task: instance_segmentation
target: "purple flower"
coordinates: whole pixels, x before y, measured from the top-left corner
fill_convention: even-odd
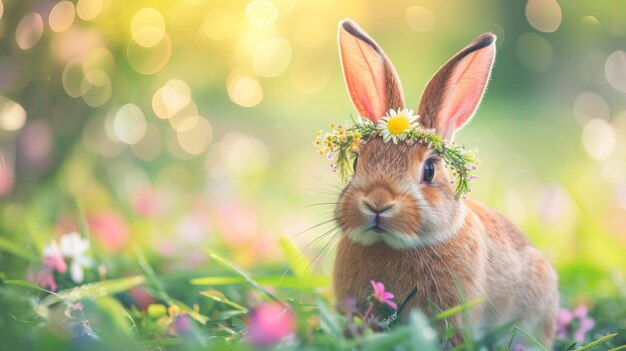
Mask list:
[[[595,321],[588,316],[588,310],[586,306],[580,306],[573,311],[570,311],[566,309],[560,309],[557,318],[557,335],[562,338],[572,338],[579,343],[583,343],[585,340],[586,333],[590,331],[595,325]]]
[[[375,299],[381,303],[384,303],[388,305],[393,309],[397,309],[397,304],[390,299],[394,299],[394,294],[385,290],[385,287],[383,283],[371,280],[370,282],[372,286],[374,291],[373,295]]]

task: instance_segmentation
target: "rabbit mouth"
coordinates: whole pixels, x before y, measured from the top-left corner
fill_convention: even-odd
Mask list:
[[[386,232],[386,230],[377,224],[370,228],[372,230],[376,233],[381,234]]]

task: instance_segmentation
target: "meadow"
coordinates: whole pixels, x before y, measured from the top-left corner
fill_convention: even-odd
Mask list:
[[[485,98],[472,122],[456,136],[459,142],[478,149],[481,162],[471,196],[503,214],[524,231],[558,271],[561,301],[555,350],[626,350],[626,185],[626,4],[619,0],[591,2],[554,0],[443,2],[431,0],[372,1],[292,0],[178,0],[174,1],[72,0],[0,0],[0,350],[439,350],[547,350],[512,321],[476,337],[447,325],[451,317],[464,314],[485,301],[470,300],[430,318],[414,310],[405,324],[395,317],[412,296],[389,296],[383,287],[373,283],[369,308],[365,310],[332,297],[331,276],[337,234],[332,212],[344,183],[313,147],[317,130],[348,122],[357,114],[345,88],[337,48],[337,23],[346,16],[355,19],[383,46],[402,78],[407,104],[416,109],[425,84],[440,65],[479,34],[490,31],[498,36],[496,61]],[[448,342],[456,333],[465,336],[463,344],[453,346]]]

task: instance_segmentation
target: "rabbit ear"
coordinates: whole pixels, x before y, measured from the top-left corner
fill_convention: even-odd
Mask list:
[[[496,36],[491,33],[485,33],[477,38],[468,46],[453,57],[437,71],[428,84],[425,90],[420,104],[419,113],[422,123],[429,128],[434,128],[445,139],[451,140],[455,132],[461,129],[473,116],[484,94],[494,61]]]
[[[346,84],[353,103],[360,114],[374,123],[381,119],[391,109],[400,109],[405,107],[401,84],[394,67],[380,47],[355,23],[349,19],[340,22],[339,31],[339,50]]]

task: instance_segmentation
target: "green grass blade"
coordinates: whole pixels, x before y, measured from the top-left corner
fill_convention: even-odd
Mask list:
[[[173,304],[172,303],[172,299],[166,291],[162,283],[155,273],[153,269],[137,246],[133,247],[133,251],[139,265],[146,275],[149,283],[156,291],[157,297],[169,305]]]
[[[517,326],[514,326],[515,329],[519,332],[526,336],[528,338],[543,351],[551,351],[548,349],[543,345],[534,337],[527,333],[522,329]]]
[[[2,280],[1,282],[0,280],[0,285],[4,285],[3,284],[30,288],[36,290],[37,290],[51,294],[55,294],[54,292],[44,289],[33,283],[27,281],[21,280]]]
[[[312,290],[320,286],[327,286],[330,282],[328,277],[318,275],[311,277],[305,282],[297,277],[291,276],[260,276],[253,278],[258,284],[269,285],[278,288],[285,288],[305,290]],[[240,276],[215,276],[211,277],[194,278],[190,280],[191,285],[210,286],[216,286],[239,285],[249,283],[246,279]]]
[[[615,333],[612,333],[594,341],[575,350],[576,351],[583,351],[588,350],[605,342],[617,336],[619,334]]]
[[[609,351],[615,351],[622,350],[626,350],[626,345],[621,345],[623,346],[619,346],[615,348],[608,350]]]
[[[111,295],[125,291],[142,284],[146,281],[145,276],[136,276],[125,278],[108,280],[86,284],[74,288],[63,290],[53,295],[49,295],[42,300],[38,306],[47,307],[67,299],[78,300],[85,298],[97,299],[106,296]]]
[[[304,278],[306,275],[307,271],[310,266],[310,262],[302,255],[300,253],[298,249],[293,242],[286,237],[282,235],[279,240],[279,244],[289,263],[291,269],[297,277]]]
[[[200,294],[210,299],[224,304],[235,309],[236,310],[247,313],[248,309],[244,306],[240,305],[224,296],[221,292],[215,291],[201,291]]]
[[[439,320],[445,319],[462,312],[470,309],[484,302],[486,300],[482,298],[477,298],[469,301],[465,303],[458,305],[443,311],[437,314],[435,318]]]
[[[208,253],[209,257],[210,257],[217,263],[228,270],[236,274],[242,278],[251,286],[260,292],[265,296],[270,299],[278,303],[282,303],[278,298],[254,280],[248,273],[214,253]]]

